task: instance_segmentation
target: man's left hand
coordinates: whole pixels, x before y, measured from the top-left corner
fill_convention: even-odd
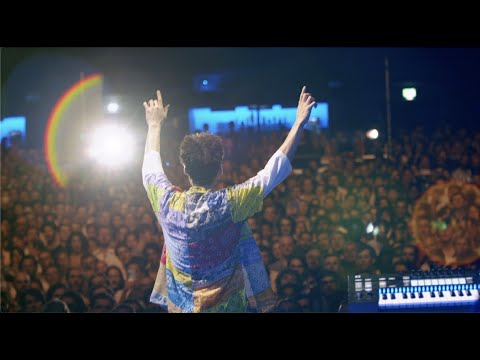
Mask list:
[[[164,122],[166,120],[169,108],[170,105],[163,106],[163,102],[160,90],[157,90],[157,100],[149,100],[148,105],[146,101],[143,103],[145,110],[146,115],[146,119],[148,126],[161,126]]]

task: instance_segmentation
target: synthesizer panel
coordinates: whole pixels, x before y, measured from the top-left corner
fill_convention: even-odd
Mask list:
[[[440,270],[429,272],[418,271],[405,274],[360,275],[348,276],[348,312],[480,312],[479,306],[480,300],[479,292],[480,288],[480,272],[463,270]]]

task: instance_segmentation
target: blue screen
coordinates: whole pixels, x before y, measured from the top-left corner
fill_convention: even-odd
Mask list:
[[[0,123],[1,133],[1,138],[2,142],[7,137],[7,147],[11,144],[10,140],[13,138],[20,138],[25,139],[26,131],[26,118],[23,116],[16,116],[14,117],[7,117],[3,119]]]
[[[278,129],[280,125],[290,128],[295,122],[297,107],[284,108],[280,105],[274,105],[269,108],[262,108],[259,110],[245,106],[238,106],[231,110],[213,110],[210,108],[191,108],[189,112],[190,132],[201,131],[206,123],[211,133],[226,133],[228,130],[228,124],[233,121],[236,129],[242,127],[257,126],[259,120],[261,129],[266,130],[274,130]],[[329,123],[328,114],[328,103],[318,103],[316,108],[313,107],[307,128],[314,129],[328,128]]]

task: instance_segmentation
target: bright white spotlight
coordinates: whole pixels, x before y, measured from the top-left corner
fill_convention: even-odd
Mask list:
[[[133,138],[127,129],[111,124],[96,129],[92,136],[89,148],[87,150],[88,155],[100,164],[104,166],[113,167],[117,167],[123,165],[128,162],[131,158],[133,150]]]
[[[373,140],[377,139],[379,135],[379,133],[377,129],[372,129],[366,132],[366,137]]]
[[[402,96],[403,96],[405,100],[409,101],[413,101],[415,99],[416,95],[416,89],[414,88],[403,88],[402,91]]]
[[[107,110],[108,112],[114,114],[112,113],[117,113],[119,109],[119,107],[118,103],[114,102],[110,102],[107,106]]]
[[[371,222],[367,225],[366,229],[366,233],[369,234],[374,234],[372,235],[377,236],[379,232],[379,230],[378,226],[373,226],[375,225]]]
[[[373,224],[371,222],[367,225],[366,230],[367,235],[368,233],[372,233],[374,228]]]

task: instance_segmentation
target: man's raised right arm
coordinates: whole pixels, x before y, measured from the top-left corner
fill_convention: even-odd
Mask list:
[[[289,175],[292,169],[290,161],[293,157],[302,134],[304,125],[308,122],[312,108],[315,104],[315,99],[307,92],[305,85],[301,92],[297,110],[296,120],[284,142],[269,160],[264,168],[255,176],[251,178],[242,184],[227,188],[227,195],[229,200],[233,205],[232,211],[235,222],[243,220],[261,210],[264,198],[280,183]]]
[[[306,87],[304,86],[301,92],[296,115],[296,120],[283,144],[280,146],[279,150],[288,157],[291,162],[297,147],[302,135],[304,126],[308,121],[310,116],[312,107],[316,105],[315,100],[310,93],[306,93]]]

